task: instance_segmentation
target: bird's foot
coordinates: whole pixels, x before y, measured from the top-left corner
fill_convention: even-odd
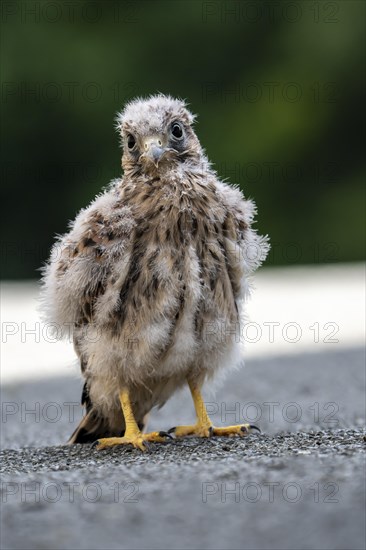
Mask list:
[[[201,437],[224,436],[224,437],[241,436],[249,435],[254,430],[258,430],[260,433],[260,429],[256,426],[248,424],[236,425],[224,427],[216,427],[209,424],[202,424],[198,423],[194,425],[178,426],[170,429],[167,433],[174,433],[175,437],[182,437],[190,435],[193,435],[197,437]]]
[[[211,437],[214,429],[211,424],[203,423],[197,423],[194,425],[183,425],[171,428],[167,433],[174,433],[175,437],[182,437],[190,435],[193,435],[197,437]]]
[[[224,427],[214,427],[213,432],[213,436],[219,436],[230,437],[238,435],[240,437],[248,435],[254,430],[261,431],[257,426],[249,424],[243,424],[241,425],[235,425]]]
[[[131,445],[135,448],[139,449],[142,451],[148,450],[150,442],[154,442],[163,443],[172,438],[170,434],[166,432],[161,431],[157,432],[144,433],[138,432],[134,434],[121,437],[112,437],[99,439],[93,443],[93,448],[94,446],[99,450],[104,449],[110,447],[120,445]]]

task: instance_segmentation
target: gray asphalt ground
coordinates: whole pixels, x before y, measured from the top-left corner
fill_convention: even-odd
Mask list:
[[[147,454],[130,448],[117,448],[101,451],[80,445],[68,447],[63,444],[80,418],[79,397],[81,382],[75,377],[5,386],[2,391],[1,458],[2,484],[1,549],[184,549],[365,549],[365,358],[362,349],[341,350],[333,349],[328,353],[250,361],[243,370],[231,374],[215,396],[207,392],[205,399],[215,424],[222,425],[249,421],[260,426],[263,433],[242,438],[186,439],[153,446]],[[189,393],[184,391],[171,400],[164,408],[152,414],[149,429],[166,429],[194,418]]]

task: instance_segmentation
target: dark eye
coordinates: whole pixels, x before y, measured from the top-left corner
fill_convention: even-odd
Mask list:
[[[136,143],[136,141],[133,135],[132,134],[128,134],[127,139],[127,144],[129,149],[132,150],[134,147]]]
[[[172,135],[177,139],[181,139],[183,136],[183,129],[181,125],[178,123],[176,122],[172,124],[171,131]]]

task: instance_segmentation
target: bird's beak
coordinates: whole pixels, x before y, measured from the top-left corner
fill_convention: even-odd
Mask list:
[[[161,139],[156,136],[155,136],[144,139],[144,156],[151,159],[156,166],[157,166],[162,155],[164,150]]]

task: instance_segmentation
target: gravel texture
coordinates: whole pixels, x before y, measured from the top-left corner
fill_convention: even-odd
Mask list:
[[[366,442],[364,433],[356,430],[336,430],[328,431],[289,434],[283,432],[275,436],[262,435],[252,435],[241,438],[222,438],[202,439],[194,437],[171,441],[164,444],[152,444],[146,453],[130,447],[117,447],[98,451],[90,445],[81,445],[35,448],[28,448],[17,450],[5,450],[0,452],[1,463],[0,472],[4,475],[37,472],[70,471],[87,468],[89,472],[112,466],[128,466],[132,467],[165,464],[188,464],[199,462],[237,460],[236,461],[293,457],[304,455],[309,455],[323,458],[331,456],[357,457],[358,453],[364,453]]]
[[[2,480],[1,549],[183,549],[365,549],[365,437],[363,429],[365,418],[364,351],[355,349],[316,355],[307,355],[250,362],[245,369],[230,376],[214,398],[209,395],[205,397],[216,424],[226,424],[248,420],[259,425],[263,431],[240,439],[226,438],[203,440],[193,438],[152,445],[148,453],[121,447],[100,451],[87,446],[64,446],[64,442],[78,420],[80,380],[67,378],[3,387],[2,443],[1,462]],[[182,392],[151,418],[150,429],[166,429],[181,422],[192,421],[193,414],[188,392]]]

